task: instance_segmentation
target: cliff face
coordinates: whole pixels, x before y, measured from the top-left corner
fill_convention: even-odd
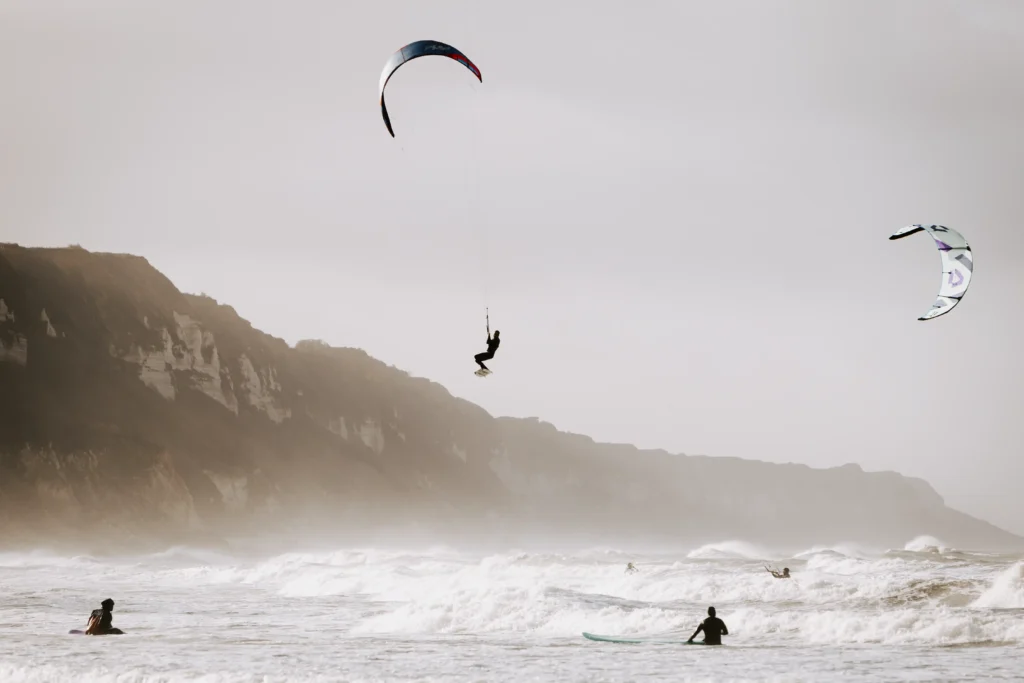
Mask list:
[[[184,295],[142,258],[68,249],[32,249],[0,244],[0,540],[103,535],[124,543],[136,539],[195,539],[203,536],[415,525],[458,533],[472,527],[490,534],[537,533],[630,539],[642,535],[698,541],[730,538],[793,543],[856,541],[896,544],[925,533],[962,547],[1020,546],[1023,540],[948,508],[926,483],[891,473],[865,473],[855,466],[826,470],[725,458],[689,457],[594,442],[535,420],[497,419],[432,382],[410,376],[359,351],[304,341],[295,347],[252,328],[231,309],[207,297]]]

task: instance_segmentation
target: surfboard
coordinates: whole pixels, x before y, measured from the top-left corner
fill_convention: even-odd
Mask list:
[[[627,644],[662,644],[685,645],[705,645],[703,641],[674,640],[654,637],[650,638],[633,638],[626,636],[606,636],[583,632],[582,635],[586,638],[594,641]]]
[[[95,634],[97,635],[113,635],[124,634],[120,629],[115,628],[110,631],[106,633]],[[69,631],[69,634],[82,635],[86,635],[85,630],[73,629]]]

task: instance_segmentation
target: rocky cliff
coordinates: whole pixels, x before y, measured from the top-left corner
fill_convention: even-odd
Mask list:
[[[144,259],[128,255],[92,253],[80,248],[31,249],[5,243],[0,254],[0,543],[85,538],[130,544],[146,539],[167,542],[252,534],[349,533],[410,526],[441,535],[485,534],[492,539],[538,534],[608,541],[646,536],[695,542],[730,539],[796,544],[856,541],[897,545],[924,533],[961,547],[1021,547],[1022,539],[948,508],[928,484],[892,473],[865,473],[854,465],[828,470],[726,458],[684,456],[594,442],[535,419],[496,418],[429,381],[416,378],[358,351],[310,341],[293,346],[253,328],[231,308],[208,297],[185,295]]]

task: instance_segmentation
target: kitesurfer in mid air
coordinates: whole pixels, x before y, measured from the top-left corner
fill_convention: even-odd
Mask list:
[[[716,617],[716,609],[712,606],[708,608],[708,618],[701,623],[690,638],[688,642],[693,642],[694,639],[702,630],[705,635],[704,643],[708,645],[721,645],[721,635],[728,635],[728,630],[724,622],[720,619]]]
[[[114,600],[107,598],[101,602],[102,609],[93,610],[89,618],[88,625],[85,633],[89,635],[122,634],[121,630],[112,626],[112,612],[114,605]]]
[[[475,355],[474,360],[486,374],[491,372],[484,363],[483,361],[492,359],[494,356],[500,344],[500,331],[496,330],[492,335],[489,326],[489,312],[487,318],[487,351]]]

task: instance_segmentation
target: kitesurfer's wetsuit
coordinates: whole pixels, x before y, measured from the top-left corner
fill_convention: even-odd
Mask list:
[[[500,344],[500,331],[496,330],[493,336],[488,335],[487,346],[487,351],[475,355],[474,358],[475,362],[484,370],[489,370],[483,362],[485,360],[489,360],[493,358]]]
[[[112,610],[114,605],[114,601],[108,598],[101,603],[103,609],[97,609],[92,611],[89,619],[89,624],[85,633],[92,635],[119,634],[123,631],[112,626]]]
[[[708,608],[709,617],[702,622],[697,628],[688,641],[692,641],[702,630],[705,635],[704,643],[710,645],[721,645],[721,635],[728,635],[728,630],[724,622],[715,616],[715,609],[713,606]]]

